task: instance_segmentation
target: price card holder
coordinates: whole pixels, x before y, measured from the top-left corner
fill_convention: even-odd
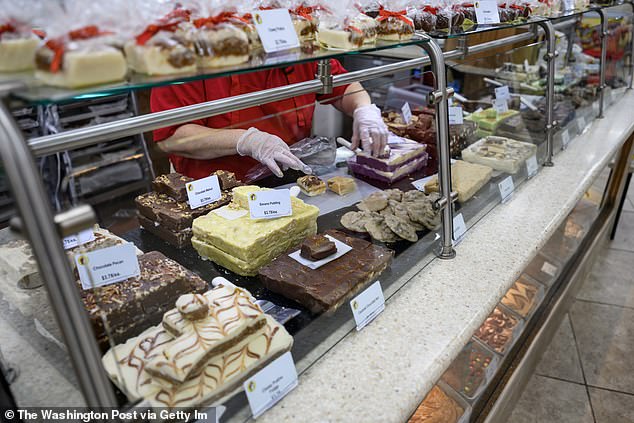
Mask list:
[[[193,181],[186,184],[186,190],[188,197],[189,206],[193,209],[207,205],[219,200],[222,195],[218,177],[216,174],[211,176]]]
[[[509,87],[507,86],[503,86],[495,88],[495,98],[498,99],[502,99],[507,100],[510,98],[510,94]]]
[[[537,173],[539,168],[539,166],[536,155],[533,155],[527,159],[526,163],[527,177],[530,178],[534,177]]]
[[[249,193],[249,203],[250,217],[253,219],[266,219],[277,218],[291,215],[292,213],[291,197],[289,189],[281,189],[277,190],[259,191]]]
[[[84,244],[94,240],[95,238],[94,233],[92,228],[79,232],[78,234],[63,238],[63,245],[65,250],[67,250]]]
[[[467,231],[466,223],[465,222],[462,213],[461,213],[453,217],[453,235],[454,245],[458,245],[464,238]]]
[[[379,281],[377,281],[370,286],[351,301],[350,304],[356,324],[357,331],[360,331],[379,315],[385,308],[385,302],[383,292]]]
[[[76,254],[74,258],[82,286],[85,290],[117,283],[133,277],[139,277],[140,271],[135,245],[131,243],[126,243],[90,252],[80,253]]]
[[[264,49],[268,53],[281,51],[299,47],[299,40],[296,33],[289,13],[287,9],[273,9],[269,10],[259,10],[252,12],[253,20]]]
[[[477,23],[481,25],[499,24],[500,22],[497,1],[493,0],[484,0],[480,1],[476,1],[474,5],[476,16]]]
[[[583,133],[584,130],[586,126],[586,122],[585,117],[581,116],[577,121],[577,124],[579,132],[579,133]]]
[[[565,149],[567,148],[570,143],[571,139],[569,131],[566,129],[564,130],[563,130],[561,134],[562,142],[562,148]]]
[[[502,200],[502,204],[508,202],[512,198],[512,194],[514,190],[514,183],[512,178],[513,177],[509,176],[502,181],[498,185]]]
[[[461,106],[450,106],[449,109],[449,124],[452,125],[459,125],[464,123],[463,116],[463,110]]]
[[[410,106],[408,102],[404,102],[406,103],[403,105],[401,110],[403,119],[406,124],[410,123],[412,118],[412,114]]]
[[[247,397],[254,418],[258,417],[278,402],[298,385],[298,381],[297,372],[290,352],[286,352],[267,366],[243,383],[243,387]]]
[[[508,103],[506,99],[497,99],[497,97],[494,101],[494,107],[498,115],[501,114],[508,112]]]

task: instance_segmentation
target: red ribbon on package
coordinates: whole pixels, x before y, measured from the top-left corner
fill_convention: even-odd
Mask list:
[[[385,9],[381,6],[379,10],[379,17],[377,17],[377,21],[382,21],[392,17],[396,18],[401,20],[410,26],[414,25],[412,20],[406,16],[406,10],[396,11],[389,11]]]
[[[436,15],[437,13],[437,8],[432,6],[426,5],[423,7],[423,11],[426,12],[433,14],[431,15]]]
[[[311,22],[313,19],[312,13],[313,14],[315,10],[315,8],[306,6],[299,6],[293,10],[291,10],[291,13],[293,13],[302,17]]]
[[[3,33],[8,32],[15,32],[16,30],[15,26],[9,23],[4,24],[0,25],[0,37]]]
[[[58,72],[61,68],[64,52],[65,54],[65,41],[63,36],[55,39],[52,39],[46,42],[46,47],[53,51],[54,55],[49,68],[50,72],[54,73]],[[69,32],[67,38],[72,41],[81,40],[85,40],[105,35],[109,35],[113,33],[109,31],[102,31],[95,25],[89,25]]]
[[[199,18],[194,20],[194,26],[197,28],[214,26],[220,23],[232,21],[230,20],[235,19],[241,19],[232,12],[223,12],[218,15],[204,18]]]
[[[181,23],[190,21],[191,11],[184,9],[176,9],[163,18],[156,24],[152,24],[146,27],[144,31],[136,37],[136,43],[139,45],[144,45],[155,35],[159,32],[162,31],[174,32]]]

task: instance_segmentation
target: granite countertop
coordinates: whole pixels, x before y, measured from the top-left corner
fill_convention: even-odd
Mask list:
[[[448,261],[434,260],[388,301],[385,311],[363,331],[351,333],[300,376],[300,385],[272,409],[259,418],[258,422],[288,422],[303,421],[326,422],[402,422],[408,419],[430,389],[527,265],[563,220],[634,129],[631,111],[634,106],[634,92],[628,90],[625,95],[606,111],[607,118],[595,121],[589,129],[554,159],[555,167],[544,169],[530,181],[517,189],[511,201],[496,208],[468,232],[464,240],[457,248],[457,258]]]

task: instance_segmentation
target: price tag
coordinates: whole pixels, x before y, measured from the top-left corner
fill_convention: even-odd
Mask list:
[[[557,271],[557,267],[550,263],[546,261],[545,261],[541,269],[542,272],[547,274],[552,277],[554,277],[555,276]]]
[[[286,352],[267,366],[243,383],[243,388],[246,394],[254,418],[257,418],[274,405],[298,385],[298,378],[296,369],[290,352]]]
[[[408,125],[410,123],[412,118],[412,114],[410,106],[408,102],[405,102],[401,109],[404,122]]]
[[[498,114],[502,114],[508,112],[508,103],[506,99],[497,99],[497,97],[494,101],[494,107],[497,113]]]
[[[211,176],[193,181],[186,184],[186,189],[190,208],[194,209],[200,207],[213,203],[221,198],[221,190],[218,177],[216,174]]]
[[[453,235],[454,245],[457,245],[463,240],[467,230],[466,224],[463,217],[462,213],[461,213],[453,217]]]
[[[486,25],[491,24],[499,24],[500,22],[497,1],[493,0],[483,0],[481,1],[476,1],[474,5],[476,16],[477,23]]]
[[[385,308],[385,301],[381,286],[379,281],[377,281],[352,300],[350,302],[351,307],[356,324],[357,331],[361,330],[380,314]]]
[[[79,232],[78,234],[63,238],[63,245],[65,250],[70,249],[94,240],[95,238],[94,233],[92,228]]]
[[[582,133],[584,130],[586,126],[586,122],[585,117],[581,117],[577,120],[577,124],[579,132]]]
[[[567,11],[571,11],[575,9],[575,1],[573,0],[564,0],[563,5],[564,3],[564,11],[569,12]]]
[[[571,138],[568,130],[566,129],[564,130],[563,130],[561,134],[562,142],[562,146],[565,150],[569,144],[571,140]]]
[[[299,47],[299,40],[288,11],[286,8],[282,9],[260,10],[252,12],[253,20],[264,49],[268,53]]]
[[[495,88],[495,98],[498,99],[502,99],[507,100],[510,98],[510,94],[509,87],[507,86],[503,86]]]
[[[289,189],[280,189],[276,190],[260,191],[249,193],[249,203],[250,217],[253,219],[266,219],[277,218],[291,215],[292,211],[291,198]]]
[[[123,281],[129,278],[139,276],[140,270],[135,246],[131,243],[126,243],[90,252],[75,254],[75,261],[83,288],[85,290],[108,285]]]
[[[527,159],[526,164],[527,174],[528,178],[531,178],[537,174],[539,167],[536,155],[533,155]]]
[[[450,106],[449,109],[449,124],[452,125],[457,125],[462,124],[464,123],[463,116],[463,110],[461,106]]]
[[[499,189],[503,203],[509,201],[514,190],[514,185],[513,180],[511,176],[509,176],[506,178],[498,184]]]

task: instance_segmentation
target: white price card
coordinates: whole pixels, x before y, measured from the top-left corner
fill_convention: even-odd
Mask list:
[[[467,230],[466,224],[462,213],[461,213],[453,217],[453,235],[454,245],[457,245],[463,240]]]
[[[561,134],[562,142],[562,148],[566,149],[569,144],[570,144],[571,138],[568,129],[564,129]]]
[[[477,23],[481,25],[496,24],[500,23],[497,1],[493,0],[481,0],[474,3],[475,10]]]
[[[95,239],[94,233],[92,228],[89,228],[74,235],[63,238],[63,245],[65,250],[66,250],[82,245]]]
[[[252,13],[254,23],[264,49],[268,53],[276,52],[298,47],[300,44],[288,10],[284,9],[259,10]]]
[[[496,87],[495,90],[495,98],[498,99],[502,99],[507,100],[510,98],[510,94],[509,87],[507,86],[502,86],[500,87]]]
[[[190,182],[186,184],[186,190],[188,197],[189,206],[193,209],[207,205],[219,200],[222,195],[218,177],[216,174],[211,176],[207,177]]]
[[[464,123],[463,116],[463,110],[461,106],[450,106],[449,109],[449,124],[452,125],[457,125],[462,124]]]
[[[566,12],[573,11],[575,8],[575,1],[573,0],[564,0],[563,4],[564,6],[564,11]]]
[[[547,261],[545,261],[541,269],[542,272],[547,274],[552,277],[554,277],[555,276],[557,271],[557,267]]]
[[[290,352],[286,352],[243,383],[243,388],[246,394],[254,418],[257,418],[274,405],[298,385],[298,378],[296,369]]]
[[[259,191],[249,193],[249,203],[250,217],[253,219],[266,219],[277,218],[292,215],[292,210],[291,197],[289,189],[279,189],[275,190]]]
[[[577,121],[577,124],[579,132],[582,133],[584,130],[586,126],[586,122],[585,117],[581,116]]]
[[[527,159],[526,163],[527,177],[531,178],[537,174],[539,167],[539,166],[536,155],[533,155]]]
[[[123,281],[130,278],[139,276],[140,270],[135,246],[131,242],[122,244],[90,252],[76,254],[74,258],[82,286],[85,290],[108,285]]]
[[[408,102],[405,102],[401,109],[402,113],[402,116],[405,123],[408,124],[410,123],[412,118],[412,114],[410,106]]]
[[[235,220],[249,213],[247,210],[237,210],[233,209],[228,206],[223,206],[223,207],[213,210],[213,213],[230,221]]]
[[[494,107],[496,111],[498,114],[502,114],[508,112],[508,103],[506,99],[497,99],[497,97],[494,101]]]
[[[508,199],[509,201],[514,190],[514,186],[513,177],[509,176],[502,181],[498,183],[498,185],[502,200],[503,203],[508,201]]]
[[[350,304],[356,324],[357,331],[360,331],[379,315],[385,308],[385,301],[382,289],[379,280],[374,283],[356,297],[350,301]]]

